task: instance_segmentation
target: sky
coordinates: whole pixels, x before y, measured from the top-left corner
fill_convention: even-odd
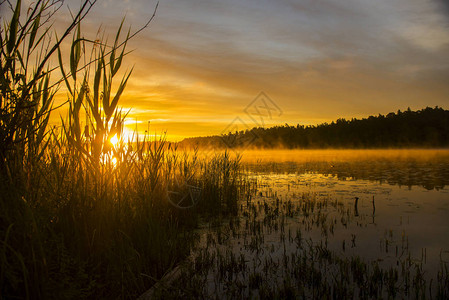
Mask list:
[[[156,16],[151,25],[130,42],[128,48],[134,50],[126,59],[124,64],[135,69],[119,104],[126,110],[131,109],[127,121],[129,129],[137,124],[139,132],[145,130],[150,120],[150,132],[166,131],[170,140],[177,140],[191,136],[214,135],[258,126],[316,124],[341,118],[364,117],[400,110],[440,106],[449,110],[449,4],[448,0],[256,0],[160,0]],[[126,15],[125,25],[137,29],[150,18],[157,2],[153,0],[99,0],[84,22],[84,32],[94,34],[100,25],[108,32],[116,30],[122,17]],[[80,6],[78,0],[66,0],[64,4],[72,9]]]

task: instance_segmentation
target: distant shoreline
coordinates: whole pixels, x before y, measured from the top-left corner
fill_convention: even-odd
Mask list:
[[[449,111],[439,107],[432,108],[428,107],[421,110],[413,111],[409,109],[403,112],[399,110],[395,113],[390,113],[386,115],[371,116],[361,119],[352,118],[351,120],[339,119],[330,123],[325,123],[314,126],[306,126],[298,124],[293,127],[287,124],[268,128],[256,127],[249,129],[224,133],[221,135],[187,138],[176,144],[182,147],[197,147],[201,149],[208,148],[218,149],[223,148],[240,149],[335,149],[407,149],[411,148],[428,149],[449,148]]]

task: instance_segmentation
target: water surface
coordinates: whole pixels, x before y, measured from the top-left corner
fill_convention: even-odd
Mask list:
[[[383,255],[376,250],[382,250],[379,241],[385,238],[385,232],[396,240],[405,236],[408,240],[408,246],[412,254],[418,257],[424,250],[426,255],[426,269],[435,272],[439,266],[440,258],[449,261],[449,168],[449,150],[270,150],[266,151],[247,151],[242,154],[242,161],[249,178],[258,182],[258,200],[267,201],[271,198],[262,195],[274,195],[271,199],[298,201],[302,194],[311,194],[330,201],[337,201],[352,208],[353,223],[334,234],[333,242],[337,245],[344,236],[356,235],[357,242],[352,252],[369,259],[378,258]],[[356,197],[359,199],[355,208]]]
[[[201,230],[200,244],[192,253],[190,261],[183,270],[178,283],[183,289],[173,291],[174,295],[229,299],[237,297],[252,298],[379,298],[444,298],[449,297],[449,166],[449,150],[271,150],[267,151],[246,151],[242,152],[243,182],[238,215],[213,227],[209,224]]]

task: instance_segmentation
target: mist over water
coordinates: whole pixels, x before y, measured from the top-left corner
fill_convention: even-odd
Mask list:
[[[249,176],[258,182],[260,189],[259,195],[262,201],[268,201],[262,195],[274,194],[276,199],[295,201],[298,196],[305,193],[340,201],[353,208],[356,196],[358,200],[355,215],[358,223],[366,226],[351,226],[335,233],[333,247],[341,247],[340,240],[350,232],[358,236],[357,247],[352,248],[352,252],[369,259],[379,258],[380,241],[387,231],[398,237],[406,235],[412,254],[420,257],[422,249],[427,250],[426,269],[432,273],[437,272],[440,259],[449,259],[449,219],[449,150],[273,150],[261,151],[246,151],[242,153],[242,161]]]
[[[366,268],[379,268],[399,273],[399,283],[393,284],[404,298],[408,293],[408,282],[412,277],[425,283],[441,281],[441,268],[449,263],[449,160],[449,150],[248,150],[240,153],[245,176],[252,190],[241,202],[240,222],[250,226],[236,231],[230,224],[217,232],[218,245],[210,248],[211,233],[204,234],[204,249],[196,253],[204,256],[207,251],[221,251],[225,257],[241,257],[257,276],[261,275],[273,289],[291,279],[289,275],[305,267],[291,266],[286,261],[296,258],[302,250],[306,258],[316,251],[322,256],[318,261],[322,279],[329,283],[342,274],[337,264],[326,270],[326,254],[338,261],[351,261],[351,268],[358,264],[359,258]],[[216,278],[220,276],[220,265],[217,269],[209,270],[206,293],[216,290],[227,293],[226,283],[217,283]],[[427,296],[436,292],[436,285],[422,289]],[[235,233],[220,243],[220,235],[228,230]],[[241,276],[235,275],[245,284],[245,271]],[[413,285],[417,292],[423,286]],[[242,289],[251,296],[251,289]],[[377,295],[387,296],[384,291]],[[258,292],[263,294],[263,287]]]
[[[446,298],[447,290],[449,255],[449,150],[258,150],[230,151],[230,156],[241,155],[243,185],[236,215],[225,219],[214,219],[214,225],[204,224],[199,228],[199,245],[192,252],[176,283],[184,289],[172,292],[176,296],[189,290],[209,298],[219,295],[220,299],[249,298],[308,298],[312,299],[325,298],[360,299],[370,298]]]
[[[436,189],[442,189],[449,184],[449,150],[444,149],[428,150],[415,149],[403,150],[392,150],[251,150],[242,152],[242,161],[247,171],[262,173],[315,173],[334,176],[341,180],[369,180],[380,184],[384,183],[392,185],[412,187],[419,186],[429,190]]]

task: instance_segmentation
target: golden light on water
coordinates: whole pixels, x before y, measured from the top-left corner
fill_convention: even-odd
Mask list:
[[[266,149],[262,150],[247,150],[242,152],[242,162],[247,163],[289,162],[302,163],[322,161],[331,162],[366,161],[366,160],[377,161],[386,159],[393,160],[430,160],[438,158],[447,158],[449,155],[449,149],[356,149],[335,149],[293,150]]]

